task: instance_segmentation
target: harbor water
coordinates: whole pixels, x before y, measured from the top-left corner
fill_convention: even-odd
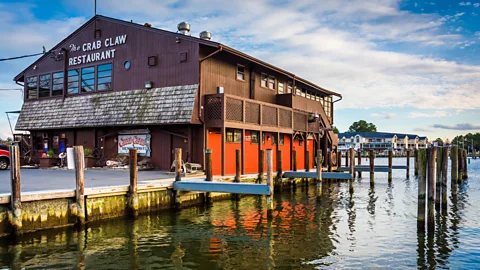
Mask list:
[[[332,182],[319,198],[314,185],[288,190],[275,194],[273,218],[267,219],[265,196],[244,196],[238,202],[227,200],[214,202],[210,207],[199,206],[141,216],[135,220],[115,219],[89,224],[84,228],[66,228],[27,234],[14,239],[0,239],[0,269],[7,269],[341,269],[345,268],[358,269],[369,268],[388,269],[435,268],[472,269],[480,267],[480,160],[471,160],[469,167],[469,179],[460,184],[458,198],[452,198],[450,192],[450,178],[448,186],[449,198],[447,211],[436,212],[435,230],[424,233],[417,233],[417,180],[414,175],[412,158],[412,169],[408,180],[404,170],[394,170],[392,183],[387,182],[387,173],[375,173],[375,186],[371,189],[368,171],[363,173],[363,177],[355,180],[355,192],[349,195],[347,181]],[[394,158],[394,165],[405,165],[405,158]],[[377,158],[375,164],[386,165],[387,159]],[[368,164],[364,157],[363,164]]]

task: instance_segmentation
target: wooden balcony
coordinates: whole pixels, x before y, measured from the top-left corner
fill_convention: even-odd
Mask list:
[[[232,95],[224,94],[213,94],[211,95],[205,95],[205,120],[207,127],[214,127],[218,128],[225,127],[288,133],[294,133],[295,131],[319,133],[320,120],[309,122],[308,120],[313,114],[296,110],[288,107],[247,99]]]
[[[289,107],[295,110],[300,110],[308,112],[316,113],[320,115],[331,125],[333,122],[333,118],[326,115],[325,110],[321,103],[319,101],[308,99],[304,97],[294,95],[290,93],[284,94],[278,94],[276,99],[276,103],[283,106]]]

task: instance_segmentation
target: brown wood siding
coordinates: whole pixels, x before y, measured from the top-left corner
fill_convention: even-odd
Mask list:
[[[199,79],[198,54],[199,46],[197,42],[182,39],[178,44],[175,37],[152,31],[147,28],[143,29],[98,18],[96,22],[96,28],[101,30],[102,49],[85,52],[68,52],[67,58],[105,51],[109,49],[115,49],[115,58],[79,65],[71,66],[67,69],[87,67],[107,63],[113,63],[113,87],[114,91],[121,90],[144,89],[145,81],[150,80],[153,88],[169,86],[197,84]],[[25,79],[30,76],[63,71],[63,61],[56,61],[50,57],[46,57],[36,64],[36,68],[27,70],[25,74]],[[59,47],[68,49],[71,43],[80,46],[85,43],[95,41],[94,36],[95,24],[94,21],[64,43]],[[126,44],[106,48],[104,42],[108,38],[114,39],[114,37],[127,34]],[[156,66],[148,66],[148,56],[158,56]],[[188,53],[187,62],[180,62],[179,55],[182,51]],[[127,71],[124,66],[125,61],[129,61],[132,65]]]
[[[245,98],[249,98],[249,82],[250,78],[249,71],[249,66],[246,61],[234,56],[229,55],[225,52],[221,52],[216,55],[209,58],[202,62],[201,81],[202,94],[216,94],[218,86],[224,86],[224,93],[235,95]],[[237,73],[237,63],[245,66],[245,80],[243,81],[236,79]]]

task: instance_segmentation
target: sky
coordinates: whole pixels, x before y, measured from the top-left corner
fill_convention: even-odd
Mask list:
[[[200,0],[136,0],[134,5],[131,0],[97,0],[97,13],[137,23],[151,23],[153,27],[174,31],[180,21],[189,21],[194,37],[204,30],[210,31],[214,40],[287,70],[322,87],[342,94],[343,99],[335,104],[334,124],[343,132],[355,121],[364,120],[374,123],[379,131],[416,134],[434,139],[438,137],[451,139],[456,135],[480,131],[480,0],[458,1],[341,0],[335,1],[303,0],[290,1],[244,0],[240,1]],[[0,58],[39,53],[44,45],[47,51],[94,15],[94,0],[76,1],[0,1]],[[19,89],[12,78],[37,59],[33,57],[20,60],[0,62],[0,138],[12,135],[4,112],[20,110],[23,102],[21,90],[5,91],[1,89]],[[13,115],[13,125],[17,118]]]

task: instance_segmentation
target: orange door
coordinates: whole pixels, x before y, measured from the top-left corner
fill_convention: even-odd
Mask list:
[[[212,174],[215,175],[221,175],[221,153],[222,149],[221,140],[221,134],[219,133],[211,132],[211,130],[208,134],[208,144],[207,148],[212,150]]]
[[[245,130],[245,143],[244,141],[245,147],[245,167],[244,169],[246,174],[249,174],[258,173],[258,162],[259,158],[258,149],[258,132],[257,135],[256,142],[252,140],[252,132],[247,130],[246,132]]]

